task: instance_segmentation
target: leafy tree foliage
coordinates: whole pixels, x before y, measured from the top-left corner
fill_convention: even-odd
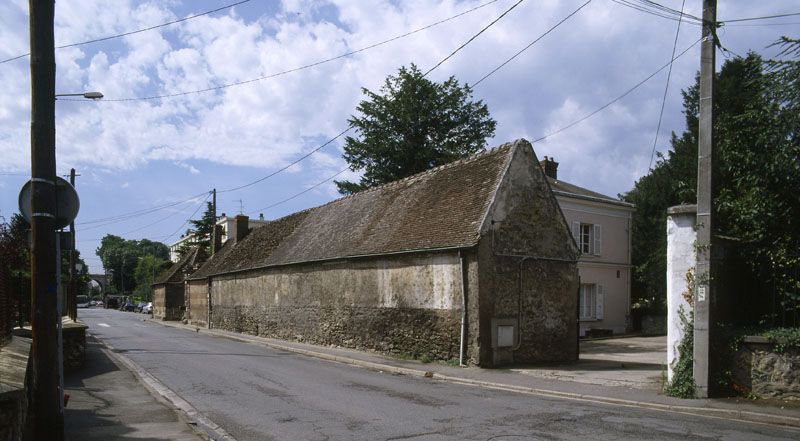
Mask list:
[[[211,244],[213,228],[216,223],[216,214],[212,203],[207,201],[207,207],[200,219],[196,220],[190,220],[190,224],[194,227],[187,230],[185,235],[193,238],[185,242],[181,245],[177,252],[181,258],[194,247],[199,246],[202,252],[207,256],[211,255]]]
[[[135,293],[139,296],[145,298],[149,298],[151,291],[151,287],[158,275],[171,266],[171,262],[167,259],[150,255],[146,255],[138,259],[134,272],[134,277],[136,284]]]
[[[494,135],[496,123],[490,116],[487,106],[481,101],[472,101],[472,89],[467,85],[460,86],[454,76],[440,84],[426,79],[414,63],[409,68],[401,67],[396,76],[389,76],[378,94],[363,87],[363,92],[366,97],[357,107],[358,116],[352,116],[348,121],[358,130],[359,138],[347,137],[344,149],[344,157],[353,171],[365,170],[360,182],[336,181],[339,191],[345,195],[406,177],[478,152],[486,147],[486,138]]]
[[[167,261],[169,260],[169,249],[165,244],[144,239],[140,240],[128,240],[118,236],[108,234],[101,241],[101,245],[96,250],[96,254],[101,260],[106,271],[112,276],[111,281],[117,292],[131,292],[136,286],[135,269],[139,263],[139,259],[152,256]]]
[[[716,213],[714,229],[715,234],[739,238],[743,243],[743,253],[754,275],[766,283],[773,283],[787,302],[797,306],[799,283],[797,269],[800,250],[800,201],[796,193],[800,185],[800,142],[797,137],[800,126],[799,87],[800,71],[797,60],[764,60],[754,52],[746,56],[727,60],[717,75],[715,98],[715,177],[714,200]],[[699,98],[697,82],[683,92],[686,129],[680,136],[673,134],[669,154],[661,157],[650,173],[639,180],[624,199],[637,205],[633,226],[634,297],[665,307],[666,235],[664,231],[667,207],[683,203],[696,203],[696,187]],[[783,39],[784,54],[800,55],[800,45],[797,40]]]

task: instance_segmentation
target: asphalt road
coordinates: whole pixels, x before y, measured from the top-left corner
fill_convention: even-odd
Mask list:
[[[80,318],[90,326],[90,332],[139,365],[238,440],[623,440],[800,440],[800,431],[769,426],[616,406],[547,398],[448,383],[435,380],[382,373],[280,351],[266,347],[163,326],[149,321],[145,315],[100,309],[86,309],[79,312]]]

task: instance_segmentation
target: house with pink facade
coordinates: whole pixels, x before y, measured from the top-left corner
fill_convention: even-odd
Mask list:
[[[630,328],[631,257],[631,230],[634,205],[558,179],[557,171],[558,163],[546,156],[540,163],[581,253],[578,264],[580,281],[579,308],[580,336],[623,333]]]

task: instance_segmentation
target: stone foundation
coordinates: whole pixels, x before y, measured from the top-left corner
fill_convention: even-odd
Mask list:
[[[789,347],[780,353],[776,352],[773,344],[763,337],[746,337],[735,357],[735,365],[733,369],[734,385],[738,392],[760,398],[776,398],[790,400],[800,400],[800,347]]]
[[[65,317],[62,321],[63,357],[64,369],[69,370],[81,368],[84,364],[85,360],[86,344],[86,331],[87,327],[83,322],[79,321],[74,322],[70,319]]]
[[[358,307],[265,307],[227,307],[215,306],[213,312],[213,328],[221,329],[266,337],[297,341],[320,345],[333,345],[362,350],[367,349],[383,353],[446,360],[459,358],[460,312],[454,311],[402,308]]]
[[[4,346],[0,347],[0,401],[0,441],[17,441],[22,440],[26,421],[28,404],[27,375],[28,360],[31,341],[25,338],[14,337]]]

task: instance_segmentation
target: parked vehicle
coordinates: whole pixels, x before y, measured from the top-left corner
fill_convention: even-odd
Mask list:
[[[146,314],[152,314],[153,310],[153,303],[151,302],[149,302],[143,306],[141,310],[141,313]]]
[[[139,303],[135,305],[134,312],[142,312],[143,307],[147,304],[144,302],[139,302]]]
[[[76,297],[76,307],[79,308],[87,308],[90,306],[90,302],[88,296],[84,295],[79,295],[77,296]]]
[[[117,309],[119,306],[119,300],[115,297],[109,297],[106,299],[105,308],[108,309]]]
[[[134,308],[137,306],[130,302],[125,302],[127,303],[124,303],[120,309],[120,310],[128,312],[132,312],[136,309]]]

